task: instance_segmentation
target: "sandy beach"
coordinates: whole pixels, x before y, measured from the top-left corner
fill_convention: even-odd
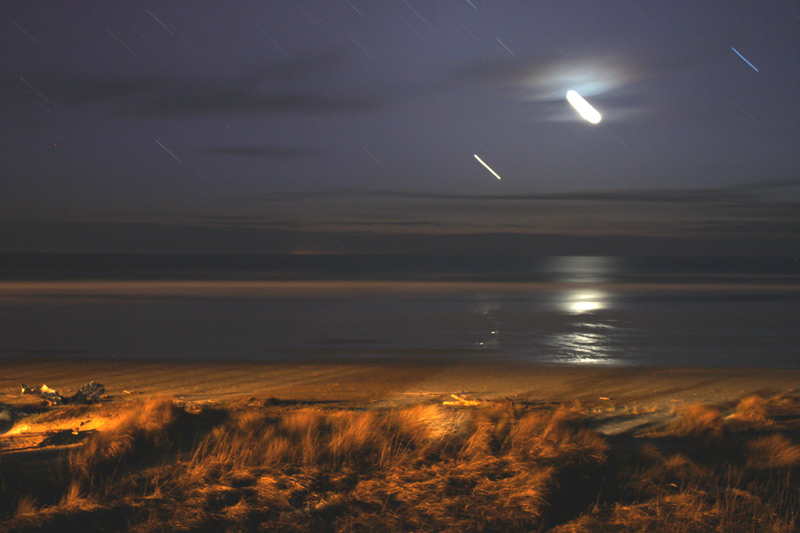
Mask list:
[[[43,402],[37,396],[21,394],[21,386],[38,387],[45,385],[67,396],[92,380],[106,388],[101,403],[113,411],[126,404],[161,396],[170,397],[180,405],[193,406],[211,405],[230,406],[255,401],[276,400],[326,408],[375,409],[451,402],[454,394],[464,399],[483,401],[504,400],[527,405],[578,405],[593,412],[597,430],[608,435],[645,429],[672,419],[681,409],[694,404],[728,407],[749,396],[771,397],[800,390],[800,370],[782,370],[751,368],[671,368],[549,365],[502,362],[450,361],[442,364],[411,361],[328,363],[176,362],[145,362],[102,360],[12,360],[4,363],[6,370],[0,378],[0,402],[16,407]],[[74,421],[66,419],[55,424],[20,426],[0,439],[6,451],[32,445],[37,435],[65,428]],[[99,417],[85,429],[105,424]]]
[[[486,399],[507,398],[522,401],[580,402],[592,404],[605,397],[618,404],[681,405],[698,402],[715,403],[730,401],[752,394],[768,396],[800,388],[800,370],[708,368],[678,368],[545,365],[504,362],[455,361],[443,363],[406,362],[320,363],[314,364],[226,362],[143,362],[104,360],[28,360],[6,360],[0,380],[0,402],[13,404],[21,399],[20,385],[37,386],[44,384],[61,391],[75,391],[91,380],[104,384],[108,400],[117,401],[150,395],[168,395],[184,401],[225,401],[249,396],[311,401],[333,401],[347,403],[380,403],[386,405],[409,403],[424,397],[446,396],[455,393]]]

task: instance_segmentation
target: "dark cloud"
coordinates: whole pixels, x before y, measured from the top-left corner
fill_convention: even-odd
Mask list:
[[[512,201],[516,202],[533,201],[628,202],[651,203],[696,203],[751,200],[759,194],[793,187],[800,186],[800,178],[787,178],[742,184],[708,188],[686,189],[638,190],[599,191],[580,191],[576,192],[487,195],[440,193],[387,190],[365,190],[347,189],[331,191],[319,191],[300,193],[284,193],[271,195],[263,200],[270,202],[295,201],[315,199],[331,199],[345,197],[362,197],[450,201],[489,202]]]
[[[322,152],[318,150],[313,150],[292,148],[276,146],[229,146],[227,147],[220,147],[206,148],[199,151],[201,153],[212,155],[243,157],[268,158],[272,159],[287,160],[303,158],[314,156]]]
[[[800,215],[796,215],[793,219],[778,217],[774,219],[745,218],[743,221],[731,218],[720,220],[705,220],[676,223],[673,231],[684,234],[703,235],[733,235],[737,234],[752,235],[768,235],[774,238],[785,238],[790,239],[797,236],[797,228],[800,223]],[[794,252],[790,249],[785,252],[792,253]],[[797,205],[794,210],[797,212]]]
[[[387,97],[360,92],[355,89],[332,91],[326,90],[323,83],[313,83],[345,65],[347,56],[341,52],[295,57],[289,60],[266,64],[254,69],[213,78],[177,76],[173,74],[144,74],[140,76],[111,77],[107,75],[101,78],[61,74],[40,74],[21,80],[5,79],[5,92],[15,93],[18,97],[25,93],[41,95],[49,101],[72,106],[90,106],[129,116],[175,117],[200,117],[228,113],[297,113],[342,114],[362,113],[381,109],[389,103]]]
[[[357,230],[364,227],[373,228],[390,228],[419,227],[434,228],[455,227],[464,228],[465,224],[430,220],[410,220],[406,219],[388,220],[375,220],[370,217],[355,217],[348,214],[339,216],[329,216],[322,220],[305,219],[292,221],[268,216],[246,216],[226,215],[222,216],[208,215],[192,215],[179,218],[166,219],[170,224],[192,226],[243,228],[255,228],[297,230],[311,230],[339,228],[346,231]],[[469,223],[468,227],[479,227]]]
[[[366,95],[358,97],[331,96],[307,94],[264,94],[248,88],[226,88],[195,85],[163,92],[138,103],[127,110],[133,114],[140,114],[163,117],[181,117],[202,116],[227,113],[276,113],[347,114],[360,113],[378,110],[386,103],[376,97]]]
[[[786,237],[760,233],[719,235],[715,232],[690,236],[609,234],[587,236],[561,233],[489,232],[463,234],[451,233],[397,233],[331,231],[302,231],[253,227],[202,226],[182,224],[71,222],[0,222],[0,228],[10,237],[3,242],[2,252],[79,252],[216,253],[291,253],[299,250],[321,253],[509,254],[519,254],[521,250],[532,250],[547,255],[660,255],[676,253],[694,255],[787,255],[787,245],[795,241]]]
[[[332,223],[328,225],[342,225],[356,227],[443,227],[449,225],[441,222],[424,220],[414,221],[407,220],[403,221],[349,221],[338,223]]]
[[[194,216],[183,219],[178,225],[209,227],[238,228],[242,228],[285,229],[289,230],[299,228],[299,225],[290,221],[283,221],[260,217],[249,217],[245,216],[235,217],[219,216],[221,217],[209,216]]]

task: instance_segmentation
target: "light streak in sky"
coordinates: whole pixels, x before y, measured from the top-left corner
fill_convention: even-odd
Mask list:
[[[132,55],[138,59],[140,59],[139,58],[135,52],[126,44],[109,29],[105,28],[108,34],[110,35],[122,46]]]
[[[497,39],[496,37],[497,42],[507,51],[513,56],[516,58],[517,57],[511,49],[498,37]]]
[[[501,180],[501,177],[492,169],[476,154],[474,154],[474,157],[488,170],[499,180]]]
[[[373,57],[353,36],[346,32],[345,33],[348,37],[369,59],[373,59]]]
[[[757,72],[759,72],[757,68],[740,53],[733,47],[731,47],[732,52],[733,51],[744,61],[752,68]]]
[[[569,90],[566,94],[566,98],[568,101],[581,117],[593,124],[598,124],[602,118],[601,114],[578,93],[573,90]]]
[[[30,39],[36,44],[38,45],[40,44],[38,40],[37,40],[27,31],[15,21],[9,17],[8,16],[4,17],[10,22],[26,36]]]
[[[403,0],[403,2],[418,18],[436,33],[438,33],[438,31],[429,23],[427,19],[422,16],[416,9],[409,4],[407,0]]]
[[[151,11],[147,10],[145,11],[161,26],[169,33],[174,36],[175,34],[157,17]]]
[[[360,145],[363,150],[374,160],[382,167],[388,171],[388,167],[382,162],[369,150],[364,146]]]
[[[365,18],[365,17],[362,12],[355,7],[350,1],[346,0],[345,1],[349,7],[353,9],[361,18]]]
[[[176,155],[157,139],[155,139],[155,142],[164,150],[170,155],[177,161],[182,164],[183,163],[181,159]]]

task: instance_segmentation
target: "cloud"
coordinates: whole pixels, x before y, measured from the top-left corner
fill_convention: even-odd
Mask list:
[[[362,221],[344,220],[335,222],[328,225],[338,225],[350,227],[436,227],[444,227],[449,225],[441,221],[423,220],[387,221]],[[462,224],[458,224],[459,228],[463,226]],[[448,224],[452,225],[456,224]]]
[[[697,203],[751,201],[763,193],[800,186],[800,178],[788,178],[708,188],[690,189],[634,190],[602,191],[585,191],[554,193],[534,193],[491,195],[476,195],[389,190],[369,190],[343,189],[339,190],[273,194],[263,200],[269,202],[300,201],[304,200],[366,197],[414,200],[488,202],[565,201],[600,202],[613,203],[626,202],[649,203]]]
[[[182,117],[202,116],[229,113],[270,113],[283,112],[321,114],[354,114],[378,110],[384,106],[380,99],[370,96],[349,97],[306,94],[265,94],[245,88],[228,88],[194,85],[180,89],[163,92],[138,103],[129,111],[133,114],[141,114],[160,117]]]
[[[267,145],[269,146],[239,146],[217,147],[211,147],[199,150],[200,153],[212,155],[242,157],[265,158],[284,160],[296,159],[310,157],[322,152],[318,150],[309,150]]]
[[[344,88],[338,92],[325,90],[324,77],[345,65],[345,56],[340,51],[295,57],[285,61],[267,63],[253,69],[230,74],[220,73],[214,78],[176,76],[172,74],[151,74],[112,78],[96,78],[71,74],[49,74],[28,76],[25,81],[6,79],[3,84],[6,88],[18,93],[34,90],[53,102],[75,106],[95,106],[128,116],[192,117],[231,113],[281,113],[345,114],[364,113],[380,109],[387,105],[391,97],[384,93],[380,96],[359,92],[352,88]]]
[[[193,215],[180,218],[180,222],[171,221],[172,224],[191,226],[216,227],[226,227],[280,229],[292,230],[301,226],[296,223],[291,221],[281,220],[276,220],[270,217],[250,216],[234,216],[222,215],[218,216],[210,215]]]

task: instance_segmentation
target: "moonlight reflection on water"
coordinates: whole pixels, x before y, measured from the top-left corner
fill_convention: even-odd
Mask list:
[[[617,343],[622,332],[613,316],[615,299],[611,292],[598,286],[613,280],[620,267],[620,262],[615,258],[577,256],[552,258],[547,261],[544,269],[555,290],[533,290],[519,292],[513,302],[507,295],[482,294],[472,310],[482,322],[481,333],[473,346],[479,350],[502,352],[506,350],[529,353],[535,360],[580,364],[620,364],[614,356],[619,350]],[[518,328],[525,312],[532,312],[531,318],[538,318],[523,329]],[[543,319],[551,322],[545,327]]]
[[[556,299],[557,311],[570,317],[565,324],[566,330],[555,333],[544,343],[553,348],[556,353],[548,355],[555,362],[586,364],[610,364],[619,362],[613,357],[614,351],[611,336],[615,333],[617,328],[609,323],[603,311],[613,307],[613,297],[608,291],[595,288],[597,284],[611,280],[620,266],[614,258],[596,257],[561,257],[551,265],[551,272],[557,281],[572,284],[576,287],[564,290]]]
[[[620,363],[613,356],[615,350],[611,337],[617,333],[617,327],[609,323],[608,317],[602,312],[611,307],[611,296],[605,291],[581,289],[567,290],[558,302],[560,312],[573,318],[565,323],[567,331],[555,333],[547,343],[555,349],[553,361],[568,363],[595,364],[615,364]]]

